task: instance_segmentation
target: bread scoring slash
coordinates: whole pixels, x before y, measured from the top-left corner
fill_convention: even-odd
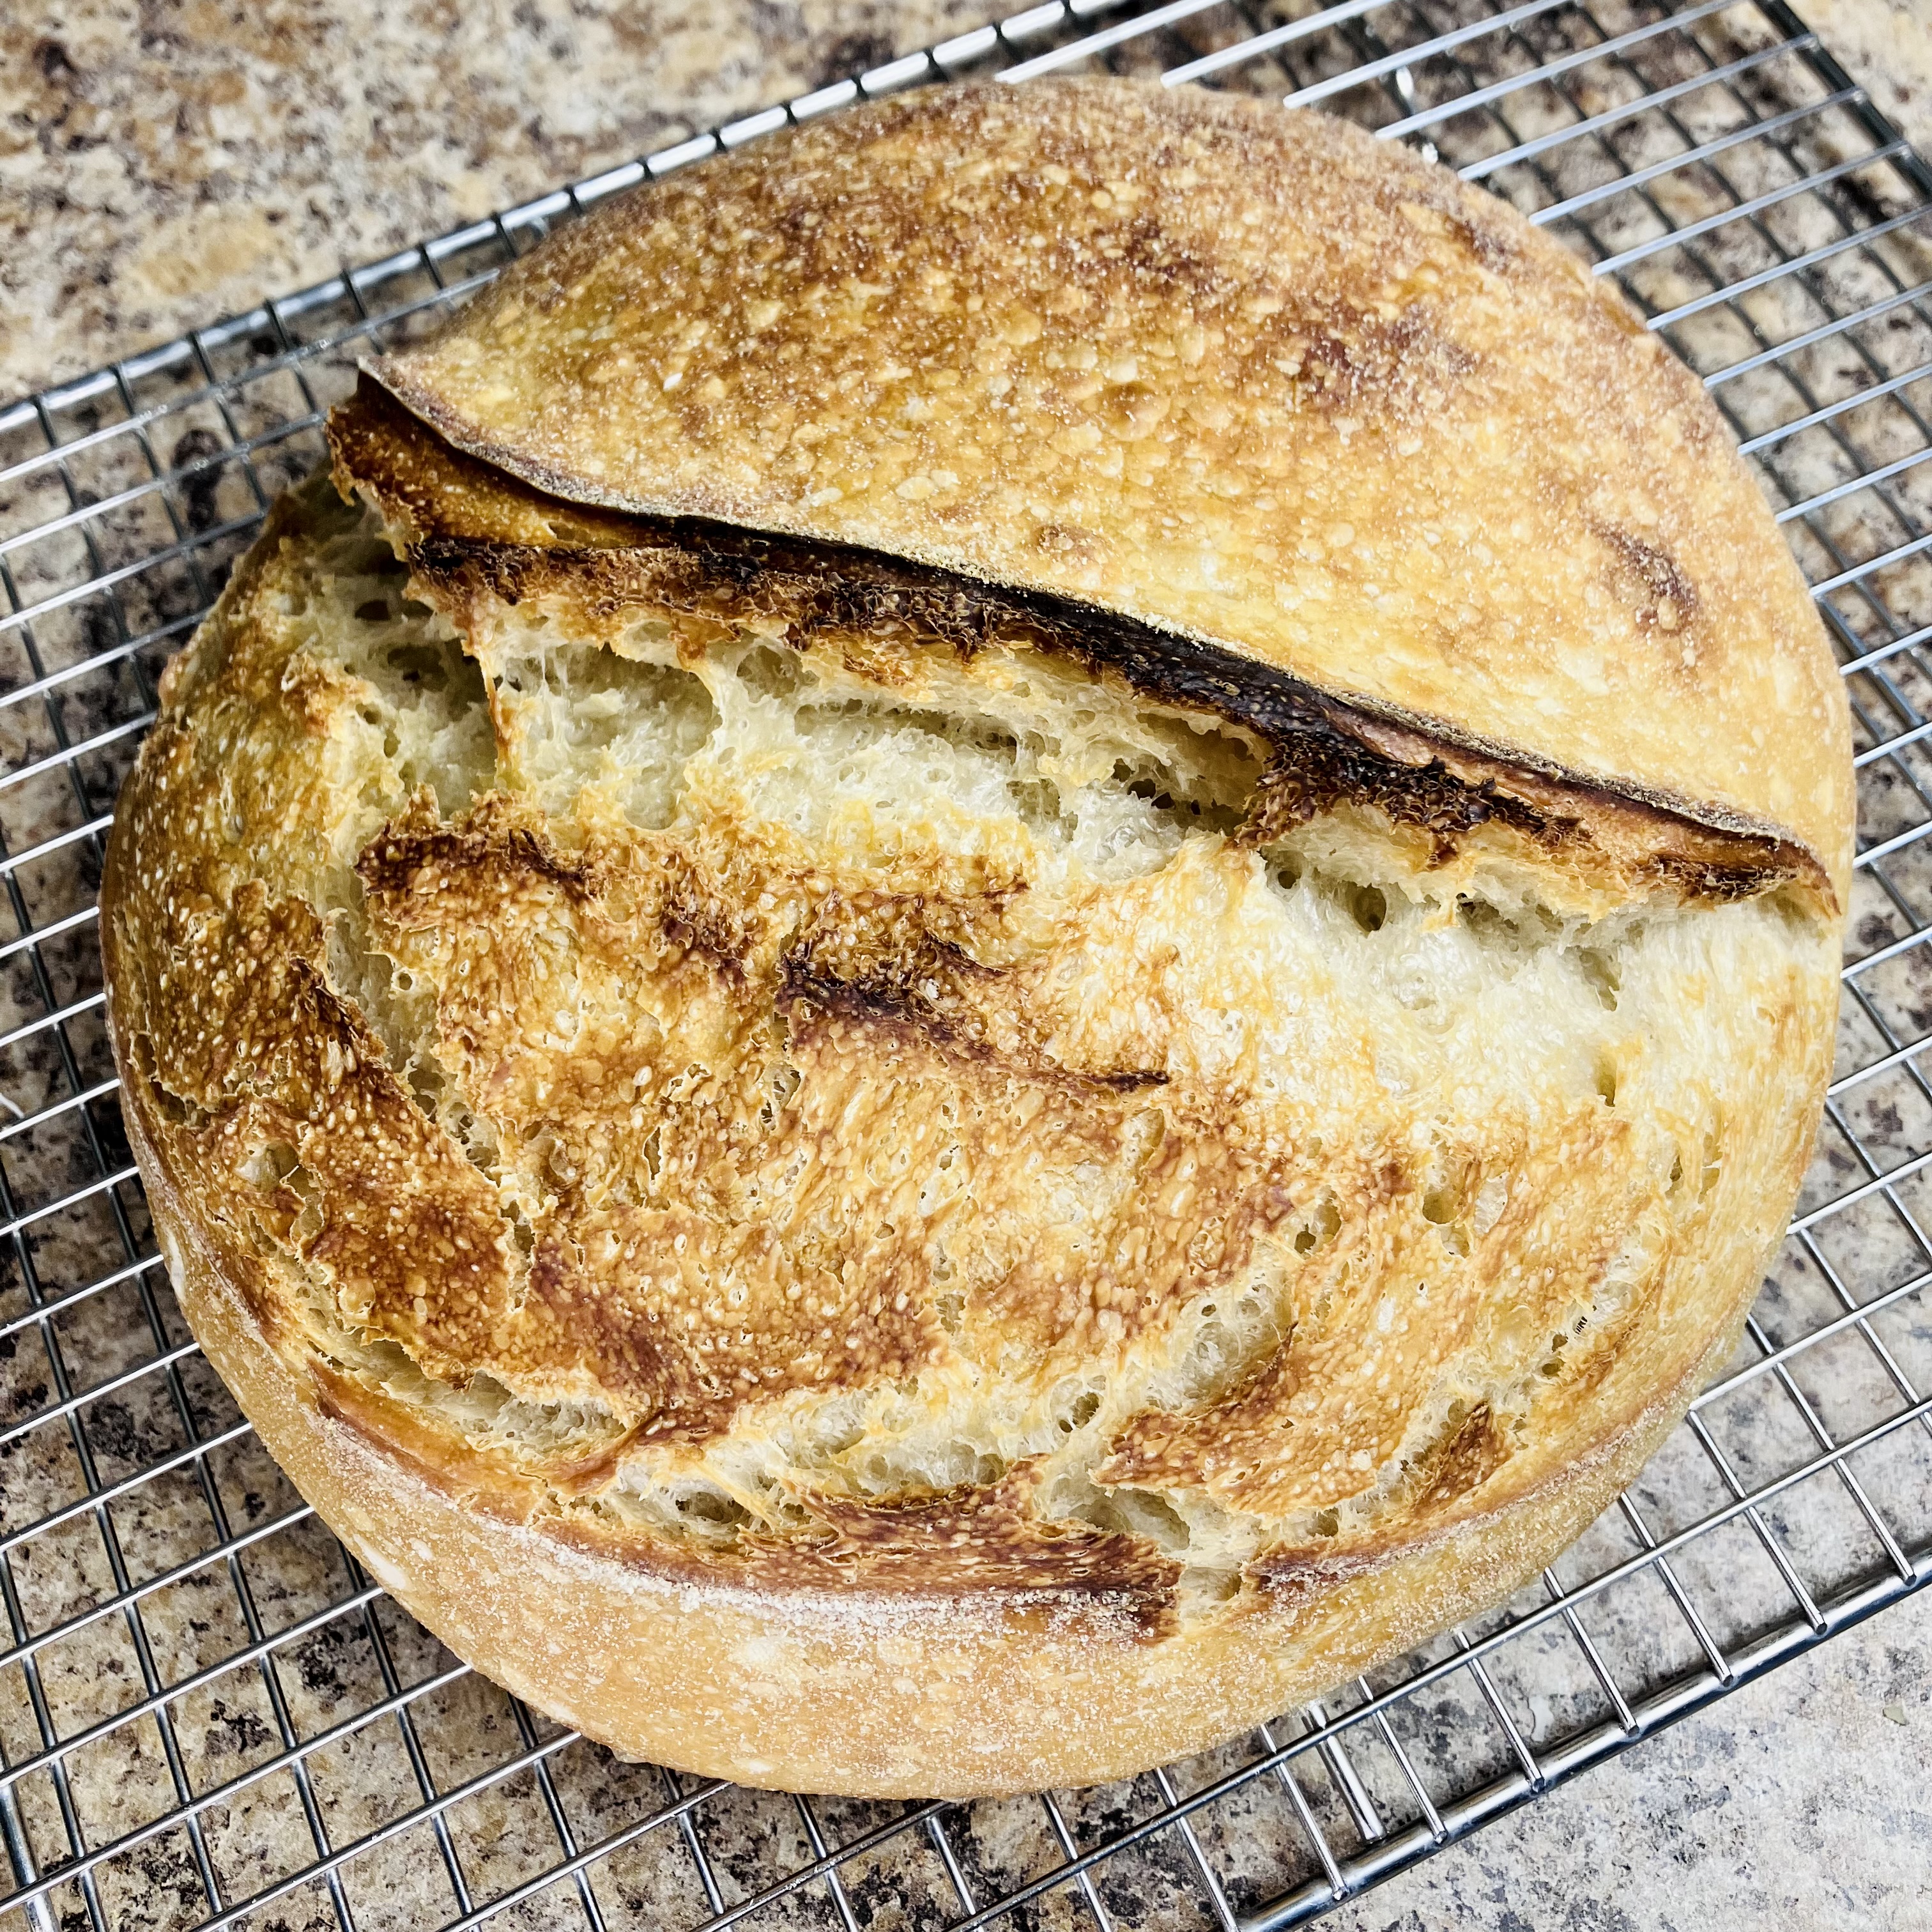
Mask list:
[[[159,1235],[196,1336],[302,1492],[416,1616],[508,1688],[622,1752],[761,1785],[905,1796],[1017,1790],[1120,1777],[1222,1738],[1507,1596],[1608,1504],[1729,1354],[1799,1183],[1829,1067],[1852,797],[1846,700],[1803,583],[1703,394],[1617,296],[1500,203],[1342,124],[1240,98],[1094,81],[917,92],[829,118],[614,200],[514,266],[431,341],[374,363],[330,422],[331,470],[285,500],[183,656],[117,813],[103,890],[111,1029]]]

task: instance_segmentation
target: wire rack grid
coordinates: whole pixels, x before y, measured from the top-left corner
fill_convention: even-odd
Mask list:
[[[365,1932],[397,1927],[721,1928],[733,1925],[1277,1928],[1301,1922],[1909,1592],[1932,1572],[1932,173],[1780,0],[1178,0],[1141,11],[1055,0],[0,410],[0,876],[12,932],[0,944],[0,1918],[4,1932],[251,1926]],[[192,1344],[159,1261],[120,1121],[102,1021],[94,896],[115,790],[154,712],[155,682],[280,488],[318,460],[321,412],[350,386],[358,353],[412,336],[557,221],[627,184],[859,98],[957,74],[1104,68],[1316,102],[1423,147],[1514,202],[1620,282],[1725,412],[1810,580],[1852,694],[1862,822],[1835,1084],[1798,1210],[1736,1359],[1628,1494],[1537,1583],[1497,1612],[1218,1752],[1117,1786],[1005,1801],[909,1805],[776,1797],[622,1762],[551,1725],[467,1670],[388,1601],[277,1472]]]

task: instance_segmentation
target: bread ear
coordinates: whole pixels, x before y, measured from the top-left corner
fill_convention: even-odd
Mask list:
[[[1250,662],[1417,734],[1672,811],[1724,832],[1751,831],[1804,848],[1842,908],[1850,875],[1849,712],[1829,648],[1799,573],[1712,402],[1612,286],[1498,200],[1352,124],[1244,97],[1112,80],[930,88],[831,116],[614,198],[512,266],[433,341],[370,364],[374,375],[453,446],[558,499],[848,544],[1016,591],[1044,591]]]

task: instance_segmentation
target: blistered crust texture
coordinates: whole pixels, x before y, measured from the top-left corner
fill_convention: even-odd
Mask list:
[[[512,268],[437,341],[379,364],[380,377],[458,444],[566,497],[848,540],[1012,584],[1043,586],[1215,640],[1314,681],[1573,769],[1795,832],[1844,887],[1851,813],[1847,716],[1835,669],[1801,578],[1709,400],[1614,290],[1499,201],[1344,123],[1241,98],[1114,83],[1048,82],[920,92],[830,118],[621,197]]]
[[[285,500],[181,658],[116,815],[102,887],[110,1018],[134,1145],[188,1320],[274,1454],[377,1576],[460,1654],[540,1706],[626,1753],[756,1784],[892,1796],[1010,1790],[1119,1777],[1226,1736],[1506,1596],[1605,1507],[1727,1355],[1795,1195],[1827,1076],[1837,988],[1833,832],[1621,764],[1595,778],[1540,712],[1513,739],[1326,686],[1303,660],[1180,632],[1103,585],[956,568],[958,553],[840,529],[775,538],[718,520],[718,500],[641,514],[547,494],[528,455],[464,454],[368,384],[331,422],[333,470]],[[856,116],[833,223],[901,193],[866,188],[865,141],[926,127],[942,154],[968,125],[1046,181],[1151,116],[1211,203],[1222,140],[1328,143],[1364,187],[1411,177],[1385,150],[1115,88]],[[1116,292],[1147,304],[1251,272],[1238,205],[1178,282],[1157,225]],[[1346,435],[1372,497],[1388,464],[1365,410]],[[1643,666],[1604,675],[1633,712],[1657,698]],[[623,392],[649,446],[662,392]],[[1340,622],[1370,623],[1360,587],[1331,590]],[[923,179],[917,142],[892,150],[895,182]],[[991,498],[942,527],[976,543]],[[1232,390],[1227,433],[1263,405]]]

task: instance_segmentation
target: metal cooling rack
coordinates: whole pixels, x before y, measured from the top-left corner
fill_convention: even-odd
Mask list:
[[[736,1924],[1271,1928],[1298,1923],[1913,1590],[1932,1568],[1932,175],[1784,4],[1479,0],[1179,0],[1140,13],[1056,0],[0,410],[0,871],[12,936],[0,938],[0,1803],[4,1931],[236,1925],[370,1932],[390,1927],[720,1928]],[[1840,652],[1858,723],[1862,826],[1835,1085],[1798,1214],[1736,1360],[1625,1498],[1506,1610],[1217,1753],[1113,1788],[994,1802],[900,1805],[772,1797],[620,1762],[536,1716],[458,1664],[370,1582],[276,1471],[194,1348],[171,1296],[122,1130],[101,1018],[94,899],[112,798],[154,706],[154,675],[205,608],[275,491],[318,460],[320,418],[368,346],[409,337],[559,220],[613,190],[856,98],[968,70],[1030,74],[1094,64],[1319,103],[1440,154],[1616,274],[1724,410],[1778,510]]]

